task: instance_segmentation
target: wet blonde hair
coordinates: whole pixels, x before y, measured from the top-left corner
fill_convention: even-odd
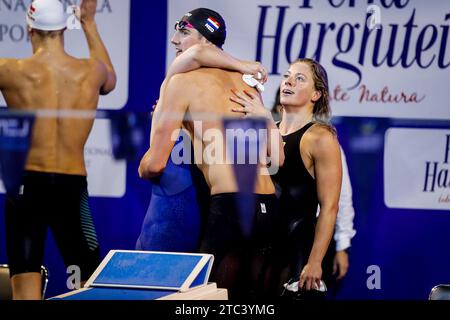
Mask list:
[[[336,131],[334,127],[330,122],[331,118],[330,97],[329,92],[328,76],[326,71],[324,67],[318,62],[312,59],[307,58],[303,58],[297,60],[291,64],[291,66],[298,63],[303,63],[309,66],[312,76],[314,84],[314,89],[320,92],[320,98],[314,102],[313,113],[313,121],[319,124],[321,124],[328,128],[332,133],[336,134]]]

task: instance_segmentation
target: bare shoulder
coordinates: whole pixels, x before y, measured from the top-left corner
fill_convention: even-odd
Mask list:
[[[314,139],[320,139],[318,140],[325,139],[337,139],[337,135],[334,128],[330,125],[328,125],[321,123],[317,123],[317,122],[312,125],[312,126],[307,132],[310,137]]]
[[[106,74],[107,70],[107,68],[105,64],[101,61],[97,59],[93,58],[89,58],[91,59],[81,59],[82,62],[93,71],[99,72],[102,74]]]
[[[233,77],[232,72],[214,68],[200,68],[184,73],[176,74],[170,77],[170,79],[166,79],[165,90],[170,89],[173,94],[174,89],[180,94],[193,98],[198,97],[200,93],[209,93],[211,94],[220,92],[223,88],[225,83],[229,83],[231,78]],[[238,78],[236,78],[237,83]]]
[[[14,70],[17,68],[20,60],[16,59],[2,58],[0,58],[0,72],[4,72]]]
[[[186,91],[188,92],[194,88],[195,88],[195,84],[199,78],[198,74],[193,71],[189,71],[191,72],[176,74],[165,80],[165,86],[166,88],[170,88],[172,90],[177,90]]]
[[[81,73],[96,83],[100,84],[105,82],[105,80],[107,77],[107,69],[105,65],[101,61],[96,59],[89,58],[87,59],[73,59],[72,68],[76,70],[75,72]]]
[[[181,83],[182,82],[187,80],[192,79],[196,76],[194,76],[194,71],[190,71],[190,72],[175,74],[170,77],[170,79],[167,79],[167,83],[171,83],[172,85]]]
[[[188,81],[186,80],[194,81],[198,81],[204,79],[204,78],[209,76],[208,68],[201,68],[193,70],[187,72],[175,74],[170,78],[171,82],[173,80],[174,83],[177,83],[181,81]]]
[[[240,73],[232,71],[216,68],[210,68],[204,67],[185,73],[179,75],[186,75],[186,79],[190,79],[189,80],[192,86],[204,88],[208,88],[211,90],[214,88],[219,89],[223,88],[225,84],[233,84],[233,87],[242,82],[242,76]]]
[[[0,89],[8,87],[11,82],[18,79],[17,75],[20,70],[19,63],[20,60],[16,59],[8,59],[0,58]]]
[[[188,74],[194,77],[199,78],[216,78],[221,79],[225,77],[228,78],[232,77],[236,77],[241,78],[242,76],[239,72],[228,70],[218,68],[202,67],[185,73],[184,74],[188,75]]]
[[[332,149],[339,148],[339,144],[337,135],[333,128],[327,125],[319,123],[315,123],[306,133],[304,137],[308,145],[314,150],[322,150],[332,148]]]

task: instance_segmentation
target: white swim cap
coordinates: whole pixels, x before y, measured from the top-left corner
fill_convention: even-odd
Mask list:
[[[67,27],[67,19],[68,17],[65,12],[62,3],[58,0],[33,0],[30,5],[27,12],[27,22],[29,27],[40,30],[47,31],[52,31],[61,30]]]

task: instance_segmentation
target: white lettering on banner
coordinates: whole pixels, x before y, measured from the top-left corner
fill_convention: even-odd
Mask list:
[[[26,121],[20,123],[18,119],[0,119],[0,136],[5,136],[13,138],[27,137],[29,135],[30,131],[30,122]]]
[[[446,141],[444,150],[445,156],[443,161],[426,161],[425,179],[423,191],[426,192],[435,192],[435,189],[443,189],[447,188],[450,193],[450,182],[448,161],[450,148],[450,133],[446,137]],[[448,198],[448,194],[447,196],[444,198]]]
[[[123,108],[128,100],[129,68],[130,0],[98,0],[96,20],[101,35],[108,50],[116,71],[118,80],[116,89],[108,95],[100,97],[99,108],[117,110]],[[30,41],[27,30],[26,18],[26,11],[32,0],[0,0],[0,57],[21,58],[29,57],[32,53]],[[68,21],[71,25],[65,33],[65,46],[69,54],[81,58],[90,56],[83,32],[77,28],[72,26],[74,22],[71,15],[68,15]],[[72,6],[81,4],[81,0],[61,0],[66,10]],[[0,94],[0,106],[5,106],[6,102]]]
[[[384,194],[386,206],[393,208],[450,210],[450,177],[449,173],[450,167],[450,129],[419,129],[391,128],[386,132],[384,158]]]
[[[450,65],[450,7],[447,2],[438,1],[402,0],[329,1],[307,0],[299,1],[277,0],[270,1],[256,0],[230,0],[226,1],[202,0],[201,5],[215,10],[222,14],[227,24],[227,38],[224,49],[239,58],[260,61],[267,67],[271,74],[263,96],[267,106],[272,104],[277,89],[282,79],[281,75],[288,69],[289,63],[301,57],[309,57],[318,60],[328,70],[332,103],[333,114],[339,116],[358,116],[421,119],[450,119],[450,110],[445,103]],[[187,11],[199,6],[197,1],[187,1],[168,0],[169,19],[167,29],[169,36],[173,31],[173,22],[177,20]],[[175,52],[168,36],[167,64],[174,60]]]

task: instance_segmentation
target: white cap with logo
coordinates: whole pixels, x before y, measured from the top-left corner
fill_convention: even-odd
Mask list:
[[[27,22],[29,27],[40,30],[47,31],[52,31],[61,30],[66,28],[68,16],[65,12],[62,3],[58,0],[33,0],[30,5],[27,12]]]

